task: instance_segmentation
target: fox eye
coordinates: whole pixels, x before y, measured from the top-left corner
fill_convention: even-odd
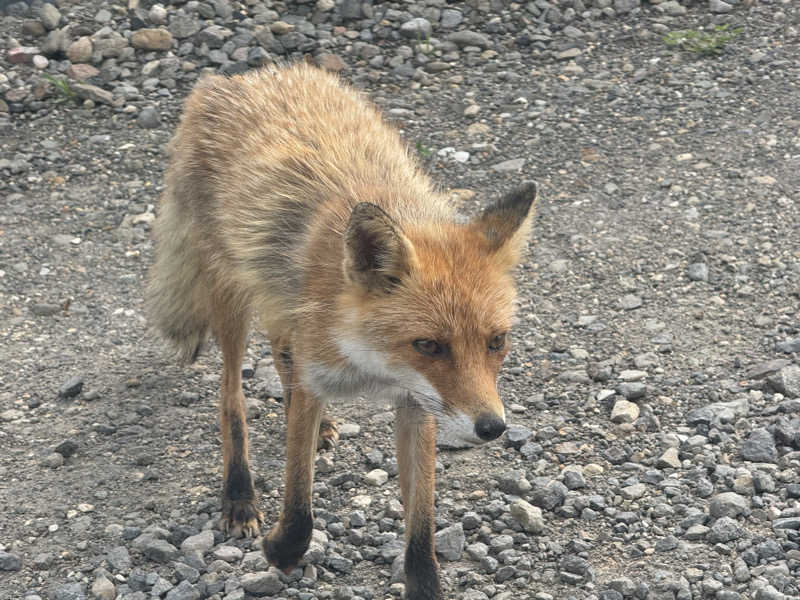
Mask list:
[[[436,356],[441,354],[443,350],[441,345],[437,341],[428,339],[418,339],[413,342],[414,348],[423,355],[432,356]]]
[[[507,335],[506,333],[501,333],[492,338],[488,344],[489,351],[496,352],[501,350],[505,347]]]

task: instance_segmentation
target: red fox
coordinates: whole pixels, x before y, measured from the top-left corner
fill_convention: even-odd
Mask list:
[[[406,526],[406,591],[408,600],[439,600],[442,596],[434,547],[434,471],[437,424],[447,439],[474,446],[497,438],[505,431],[505,415],[495,381],[507,350],[515,293],[512,271],[526,242],[534,212],[535,184],[526,183],[469,222],[459,222],[447,198],[419,168],[407,146],[366,99],[331,75],[306,64],[265,69],[231,77],[211,76],[202,79],[190,95],[170,148],[170,164],[155,229],[157,247],[147,291],[151,320],[184,361],[194,361],[208,333],[213,333],[223,354],[220,413],[224,457],[223,528],[232,535],[257,535],[262,519],[250,473],[241,368],[251,317],[257,316],[268,335],[284,391],[287,437],[284,501],[278,522],[264,539],[263,550],[270,563],[289,573],[307,551],[312,533],[312,477],[318,441],[331,445],[337,440],[336,422],[324,415],[325,406],[341,397],[387,398],[396,401],[396,449]]]

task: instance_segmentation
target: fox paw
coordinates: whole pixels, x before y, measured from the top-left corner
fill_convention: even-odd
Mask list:
[[[263,522],[263,514],[256,508],[255,500],[225,500],[223,503],[222,517],[220,523],[220,529],[228,535],[232,537],[257,537],[260,532],[260,526]]]
[[[336,421],[328,416],[324,416],[321,421],[320,426],[318,440],[318,450],[331,450],[337,445],[339,438],[338,426]]]
[[[313,521],[310,514],[295,513],[286,520],[286,525],[282,527],[279,522],[264,539],[262,545],[263,551],[269,563],[288,575],[293,571],[307,550],[310,544],[313,525]]]

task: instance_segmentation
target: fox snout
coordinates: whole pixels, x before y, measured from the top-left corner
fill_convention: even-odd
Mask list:
[[[506,424],[503,418],[499,416],[487,413],[483,413],[477,419],[474,427],[476,436],[485,442],[494,440],[501,436],[506,429]]]

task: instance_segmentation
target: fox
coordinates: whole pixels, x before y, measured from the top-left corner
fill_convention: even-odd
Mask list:
[[[447,194],[432,182],[401,135],[365,96],[332,73],[301,63],[263,68],[232,76],[210,75],[201,78],[187,98],[178,127],[169,145],[169,164],[154,226],[155,256],[147,284],[146,303],[153,324],[183,362],[194,362],[209,337],[214,337],[222,355],[219,413],[223,457],[222,530],[232,536],[258,537],[263,521],[250,470],[241,368],[252,319],[267,336],[282,386],[287,426],[283,501],[277,522],[261,540],[268,563],[289,574],[308,550],[313,528],[312,484],[317,446],[335,446],[339,427],[326,410],[344,397],[394,401],[399,486],[404,507],[406,596],[407,600],[441,600],[443,596],[434,544],[435,461],[438,435],[465,446],[477,446],[501,437],[507,426],[497,386],[498,374],[509,347],[516,291],[513,272],[526,246],[535,212],[536,183],[526,181],[469,220],[460,216]]]

